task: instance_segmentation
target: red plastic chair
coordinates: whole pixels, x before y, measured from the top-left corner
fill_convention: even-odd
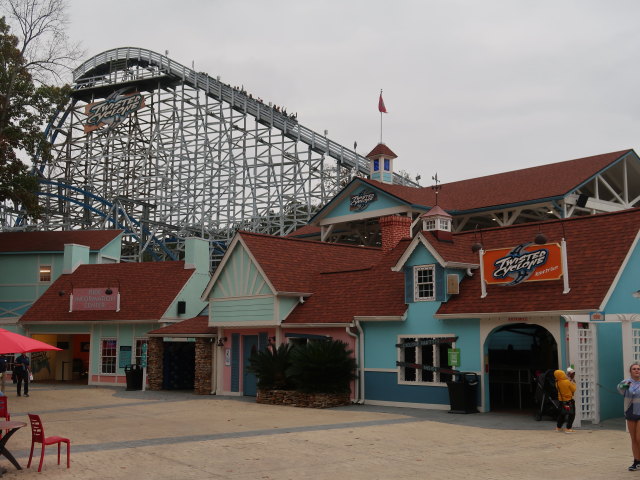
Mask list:
[[[32,432],[32,441],[30,454],[27,468],[30,468],[34,449],[35,443],[42,443],[42,449],[38,471],[39,473],[41,471],[43,463],[46,445],[51,445],[58,444],[58,465],[60,465],[60,452],[62,443],[66,443],[67,447],[67,468],[70,468],[70,441],[69,439],[57,436],[45,437],[44,430],[40,417],[34,414],[28,414],[30,420]]]
[[[10,415],[8,411],[7,397],[5,396],[0,396],[0,417],[5,419],[10,422]],[[2,430],[0,430],[0,439],[2,436]]]

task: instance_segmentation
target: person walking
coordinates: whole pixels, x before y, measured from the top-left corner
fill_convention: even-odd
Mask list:
[[[29,383],[30,365],[30,361],[25,352],[20,354],[15,360],[14,375],[18,376],[17,377],[17,396],[21,396],[22,384],[24,381],[24,396],[29,398]]]
[[[558,394],[558,399],[560,403],[560,412],[558,416],[556,428],[556,432],[562,432],[563,430],[562,426],[566,423],[566,428],[564,432],[568,434],[574,433],[572,427],[575,416],[575,402],[573,398],[576,388],[576,384],[569,379],[563,370],[554,370],[554,376],[556,380],[556,387]]]
[[[618,384],[617,389],[624,397],[624,414],[630,436],[632,452],[634,457],[633,464],[627,468],[630,471],[640,470],[640,364],[634,362],[629,369],[630,377],[623,380]]]

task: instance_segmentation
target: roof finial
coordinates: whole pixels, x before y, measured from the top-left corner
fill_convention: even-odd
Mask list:
[[[432,187],[433,191],[434,191],[436,196],[435,201],[435,205],[438,205],[438,194],[441,188],[440,181],[438,178],[437,172],[432,178],[433,179],[435,183]]]

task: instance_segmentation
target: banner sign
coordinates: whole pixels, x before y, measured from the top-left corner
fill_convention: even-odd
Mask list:
[[[144,98],[141,94],[136,92],[128,94],[122,93],[127,89],[120,89],[110,95],[103,101],[93,103],[85,106],[85,113],[88,117],[84,127],[84,132],[87,133],[98,129],[104,125],[112,127],[120,123],[133,112],[145,106]]]
[[[377,199],[377,195],[373,190],[369,189],[364,189],[359,193],[350,197],[350,211],[361,211],[367,208],[368,205],[373,202]]]
[[[556,280],[561,278],[563,274],[562,259],[562,249],[559,244],[553,243],[540,245],[529,243],[525,243],[513,248],[506,248],[489,250],[485,251],[482,257],[483,271],[483,279],[486,284],[492,284],[508,286],[516,285],[522,282]]]
[[[73,288],[72,307],[72,311],[101,310],[108,310],[117,311],[118,307],[118,288],[109,287],[112,293],[109,295],[105,293],[107,287],[102,288]]]
[[[447,350],[448,358],[448,365],[454,367],[459,367],[460,365],[460,349],[456,348],[451,348]]]

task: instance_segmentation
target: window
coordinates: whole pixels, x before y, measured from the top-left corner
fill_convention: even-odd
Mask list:
[[[431,219],[427,220],[424,220],[423,225],[423,229],[426,231],[432,231],[436,229],[435,227],[436,227],[435,219]]]
[[[452,374],[437,371],[438,368],[451,369],[448,365],[448,349],[455,348],[452,336],[421,336],[419,337],[404,337],[400,339],[398,350],[399,366],[399,383],[416,383],[443,384],[452,379]],[[422,369],[417,366],[431,367],[429,369]],[[410,364],[416,366],[406,366]]]
[[[147,345],[148,347],[148,340],[146,339],[136,339],[135,342],[135,364],[140,365],[142,364],[143,345]]]
[[[446,219],[439,219],[439,229],[445,231],[450,231],[450,221]]]
[[[390,160],[386,158],[384,160],[384,169],[385,171],[389,171],[390,169]]]
[[[102,374],[116,374],[117,346],[117,340],[114,338],[101,339],[100,364],[101,370],[100,370]]]
[[[378,171],[379,169],[379,160],[377,159],[375,159],[373,163],[374,171]]]
[[[420,266],[414,267],[414,301],[431,301],[435,300],[435,270],[434,265],[429,265],[425,266]]]
[[[42,282],[50,282],[51,280],[51,274],[52,270],[50,265],[40,265],[39,270],[39,281]]]

